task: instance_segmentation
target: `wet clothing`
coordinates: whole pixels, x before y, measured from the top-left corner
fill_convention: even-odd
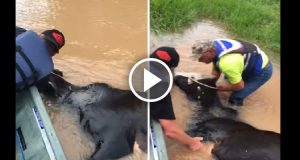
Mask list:
[[[150,115],[153,119],[157,120],[162,119],[171,120],[175,120],[175,114],[174,114],[172,102],[170,92],[166,97],[161,100],[157,102],[151,102],[150,105]]]
[[[222,72],[231,84],[236,84],[243,79],[244,83],[244,89],[237,91],[233,91],[231,97],[230,95],[229,103],[235,105],[243,105],[243,99],[252,93],[267,81],[269,80],[272,74],[272,65],[265,53],[260,49],[257,45],[246,42],[239,40],[221,39],[217,39],[213,41],[216,49],[216,56],[213,62],[215,67],[221,72]]]
[[[221,70],[221,69],[226,67],[232,65],[232,63],[241,63],[241,58],[236,58],[238,57],[230,54],[238,53],[242,55],[240,56],[243,56],[243,69],[242,76],[251,76],[260,73],[262,70],[267,64],[269,60],[265,53],[261,50],[260,49],[257,45],[246,42],[239,40],[221,39],[217,39],[213,41],[216,51],[216,56],[214,60],[213,61],[215,66]],[[223,64],[220,69],[219,63],[222,62],[223,60]],[[226,60],[228,61],[224,60],[224,57],[227,57]]]
[[[223,73],[231,84],[235,84],[241,81],[242,79],[242,74],[244,66],[244,59],[242,55],[240,54],[227,54],[229,55],[225,55],[219,60],[219,64],[218,66],[219,70]]]
[[[42,38],[34,32],[30,30],[26,30],[20,27],[16,27],[16,90],[19,91],[24,89],[34,84],[39,80],[43,79],[52,72],[54,66],[53,61],[46,44]]]
[[[244,87],[242,90],[238,91],[233,91],[229,99],[229,102],[230,104],[239,106],[243,105],[243,99],[248,96],[256,90],[270,79],[272,75],[272,64],[270,63],[269,62],[265,68],[264,68],[260,74],[257,74],[251,77],[247,77],[243,79],[244,83]]]

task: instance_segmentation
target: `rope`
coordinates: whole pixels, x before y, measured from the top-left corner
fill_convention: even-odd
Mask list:
[[[195,80],[194,81],[194,77],[189,77],[189,79],[198,84],[212,89],[219,90],[215,87],[213,87],[203,83],[199,82]]]

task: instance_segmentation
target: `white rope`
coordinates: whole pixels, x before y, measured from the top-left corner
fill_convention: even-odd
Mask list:
[[[196,83],[204,86],[212,89],[219,90],[215,87],[213,87],[205,84],[197,81],[193,79],[195,78],[193,77],[189,77],[189,79]]]

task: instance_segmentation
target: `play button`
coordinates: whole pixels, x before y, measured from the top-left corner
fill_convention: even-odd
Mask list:
[[[171,71],[167,65],[163,62],[157,59],[151,58],[146,58],[136,63],[131,70],[129,76],[129,85],[131,90],[137,98],[147,102],[155,102],[160,100],[164,98],[170,91],[173,83],[173,79]]]
[[[150,72],[146,69],[144,69],[144,92],[146,91],[161,81],[162,80]]]

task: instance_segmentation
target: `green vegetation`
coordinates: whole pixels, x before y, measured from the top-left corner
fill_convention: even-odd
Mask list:
[[[280,52],[280,0],[150,0],[150,19],[151,31],[156,33],[165,32],[180,32],[194,22],[199,21],[202,19],[209,19],[219,23],[227,30],[237,38],[248,40],[256,43],[268,51],[279,54]]]

